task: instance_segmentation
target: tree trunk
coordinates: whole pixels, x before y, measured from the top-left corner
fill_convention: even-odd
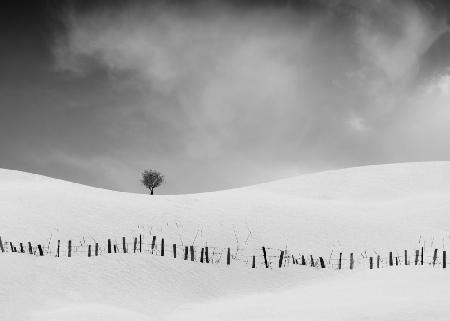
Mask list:
[[[153,192],[153,188],[151,188],[151,195],[155,194]]]

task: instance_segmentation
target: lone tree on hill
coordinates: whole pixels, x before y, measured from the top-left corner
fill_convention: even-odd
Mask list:
[[[150,190],[152,196],[154,194],[153,192],[154,188],[158,187],[159,186],[163,183],[164,183],[164,176],[159,172],[155,170],[145,170],[142,174],[142,178],[141,180],[142,184]]]

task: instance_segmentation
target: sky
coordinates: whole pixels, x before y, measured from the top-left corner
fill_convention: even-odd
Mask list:
[[[98,187],[131,192],[145,192],[139,181],[141,171],[154,168],[165,175],[166,183],[155,192],[161,194],[193,193],[233,188],[322,170],[396,162],[450,160],[450,58],[449,5],[445,1],[357,0],[213,1],[2,1],[0,13],[0,167],[36,173]]]

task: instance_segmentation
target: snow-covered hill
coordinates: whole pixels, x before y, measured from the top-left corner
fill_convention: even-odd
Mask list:
[[[292,249],[326,256],[332,251],[391,251],[415,248],[420,240],[444,249],[450,244],[450,162],[426,162],[371,166],[318,173],[242,188],[203,194],[152,196],[108,191],[27,173],[0,169],[0,235],[7,240],[43,242],[49,239],[78,240],[82,238],[104,242],[109,238],[133,237],[138,233],[164,236],[171,241],[198,245],[239,246],[257,250],[262,245]],[[117,254],[92,258],[81,256],[54,258],[0,252],[0,320],[12,321],[113,320],[393,320],[448,320],[450,315],[449,300],[450,270],[427,267],[400,267],[375,270],[341,271],[319,270],[295,266],[279,270],[251,269],[242,266],[208,265],[146,255]]]

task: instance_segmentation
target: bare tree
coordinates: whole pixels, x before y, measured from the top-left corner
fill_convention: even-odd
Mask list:
[[[155,170],[145,170],[142,174],[142,178],[141,180],[142,184],[150,190],[152,196],[154,193],[153,189],[159,186],[163,183],[164,183],[164,176],[159,172]]]

